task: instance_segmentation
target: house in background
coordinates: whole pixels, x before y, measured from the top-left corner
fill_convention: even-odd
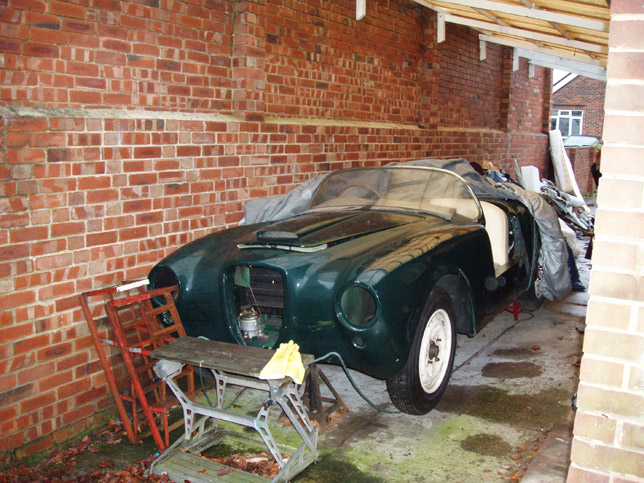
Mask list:
[[[586,136],[602,137],[604,118],[604,103],[606,87],[606,81],[594,79],[571,73],[564,73],[560,76],[554,73],[553,78],[554,82],[551,98],[551,109],[550,126],[552,130],[559,129],[565,139],[571,136],[581,135]],[[568,156],[572,164],[581,193],[590,195],[597,187],[596,182],[593,178],[592,168],[593,164],[599,170],[600,158],[600,151],[593,146],[583,143],[581,144],[574,143],[569,146],[565,143]]]
[[[604,114],[604,103],[606,87],[606,81],[593,79],[576,74],[568,73],[553,84],[551,123],[551,129],[559,129],[564,138],[571,135],[584,135],[602,137]]]

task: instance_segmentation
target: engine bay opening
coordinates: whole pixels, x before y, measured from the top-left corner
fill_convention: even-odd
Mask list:
[[[234,281],[235,305],[236,321],[239,332],[247,345],[268,348],[272,348],[276,344],[283,321],[284,303],[284,281],[281,272],[269,268],[244,265],[235,266]]]

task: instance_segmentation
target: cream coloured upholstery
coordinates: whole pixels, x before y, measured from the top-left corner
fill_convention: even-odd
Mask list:
[[[509,259],[508,255],[509,249],[509,239],[508,220],[506,215],[502,209],[497,206],[485,201],[481,201],[481,205],[486,221],[486,230],[490,240],[495,271],[496,278],[509,268]]]

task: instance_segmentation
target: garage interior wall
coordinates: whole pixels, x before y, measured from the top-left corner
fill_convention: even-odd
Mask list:
[[[78,294],[123,280],[144,277],[153,264],[185,243],[240,221],[245,199],[280,194],[319,173],[337,169],[430,157],[462,157],[479,162],[490,161],[510,171],[512,156],[546,170],[551,71],[537,67],[532,78],[525,60],[513,71],[511,49],[488,44],[486,61],[479,61],[478,34],[466,28],[448,24],[446,43],[436,44],[435,16],[408,0],[370,1],[366,18],[355,21],[355,1],[93,0],[82,3],[70,0],[4,0],[0,18],[0,451],[19,448],[22,455],[39,451],[96,423],[112,402],[80,309]]]

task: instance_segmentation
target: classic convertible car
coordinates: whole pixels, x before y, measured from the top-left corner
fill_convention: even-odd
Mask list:
[[[178,285],[176,305],[188,334],[242,344],[272,348],[293,339],[303,352],[321,356],[332,351],[339,353],[349,367],[385,381],[394,406],[407,413],[424,414],[434,407],[444,392],[453,366],[457,332],[473,336],[485,323],[523,293],[523,299],[533,303],[539,299],[538,281],[539,235],[532,214],[516,197],[475,195],[470,185],[459,175],[445,169],[402,165],[344,170],[331,173],[318,185],[305,210],[287,219],[244,225],[206,236],[179,249],[156,265],[148,275],[152,287]]]

